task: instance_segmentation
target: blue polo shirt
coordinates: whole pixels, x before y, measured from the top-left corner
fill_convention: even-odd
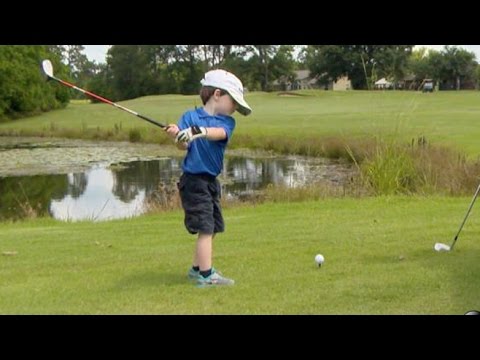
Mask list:
[[[216,141],[211,141],[204,138],[197,139],[191,142],[188,147],[187,154],[183,161],[182,166],[183,172],[191,174],[208,174],[214,176],[218,176],[223,169],[223,162],[225,149],[233,133],[236,124],[233,117],[225,115],[210,115],[202,108],[191,110],[183,114],[177,125],[181,131],[191,126],[196,125],[202,127],[220,127],[224,129],[227,135],[226,140]]]

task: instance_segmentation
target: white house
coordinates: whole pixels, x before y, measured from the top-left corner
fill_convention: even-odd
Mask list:
[[[386,78],[381,78],[380,80],[376,81],[374,85],[375,85],[375,89],[386,89],[391,88],[393,84],[385,79]]]

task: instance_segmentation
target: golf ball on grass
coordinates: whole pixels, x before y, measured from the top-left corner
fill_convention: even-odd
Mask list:
[[[321,267],[323,264],[325,260],[323,255],[319,254],[318,253],[315,257],[315,261],[318,266]]]
[[[447,245],[441,243],[437,243],[434,245],[434,249],[438,252],[445,251],[449,251],[450,249],[451,248]]]

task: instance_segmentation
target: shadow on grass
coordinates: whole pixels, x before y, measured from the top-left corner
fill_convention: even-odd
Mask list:
[[[189,282],[185,273],[168,273],[160,271],[157,272],[153,271],[148,271],[150,272],[139,273],[124,277],[117,282],[116,288],[121,289],[127,289],[147,287],[154,286],[171,286],[183,284],[188,284]]]
[[[417,314],[449,314],[462,315],[469,311],[480,309],[480,288],[478,280],[480,276],[480,248],[470,240],[470,244],[461,244],[450,252],[436,252],[433,248],[434,242],[423,242],[410,249],[406,248],[382,251],[374,255],[366,254],[361,254],[357,260],[359,272],[376,274],[368,278],[361,278],[364,286],[385,296],[391,295],[398,302],[404,302],[403,306],[398,304],[395,312]]]
[[[478,280],[480,277],[480,250],[472,245],[461,245],[457,244],[455,250],[448,252],[444,252],[438,253],[431,249],[439,259],[434,260],[441,263],[445,268],[445,274],[444,281],[450,282],[451,286],[451,295],[452,304],[458,311],[459,316],[471,310],[480,310],[480,288]],[[425,266],[433,266],[432,261],[428,261]]]
[[[433,249],[434,243],[428,248],[413,252],[411,255],[420,266],[425,275],[429,278],[432,285],[441,288],[445,287],[446,295],[450,302],[451,308],[455,314],[462,315],[469,311],[480,309],[480,287],[478,281],[480,274],[480,251],[477,245],[470,240],[471,244],[457,244],[454,250],[447,252],[438,252]]]

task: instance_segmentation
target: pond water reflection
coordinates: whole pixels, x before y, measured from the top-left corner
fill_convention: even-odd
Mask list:
[[[136,216],[146,212],[148,201],[162,189],[174,187],[181,173],[181,158],[164,158],[155,160],[126,162],[110,166],[98,164],[85,171],[60,175],[13,176],[0,178],[0,220],[21,218],[33,213],[40,215],[49,215],[60,220],[105,220]],[[299,187],[315,182],[327,182],[331,184],[341,186],[352,173],[350,167],[323,159],[311,159],[295,157],[287,158],[252,158],[235,156],[226,158],[224,170],[219,179],[222,184],[223,196],[227,198],[237,198],[250,193],[264,189],[268,184]]]

